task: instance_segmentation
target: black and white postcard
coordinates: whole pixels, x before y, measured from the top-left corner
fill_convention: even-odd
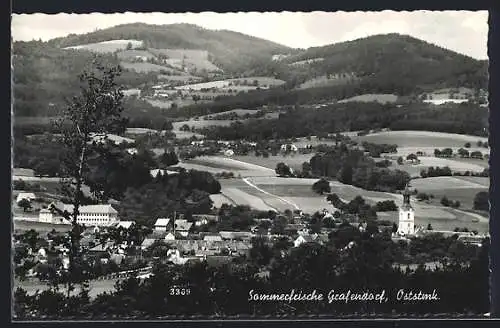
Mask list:
[[[228,320],[403,318],[488,318],[490,310],[489,260],[489,192],[488,11],[318,12],[161,13],[13,14],[12,19],[12,250],[12,317],[14,321],[135,320]]]

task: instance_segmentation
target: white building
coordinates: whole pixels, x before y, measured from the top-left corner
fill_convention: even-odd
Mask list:
[[[399,210],[399,216],[398,233],[401,235],[413,235],[415,232],[415,219],[414,221],[415,212],[410,203],[410,193],[407,186],[403,194],[403,204]]]
[[[158,218],[154,225],[154,229],[157,231],[167,231],[168,226],[170,221],[170,219],[166,218]]]
[[[280,148],[282,152],[283,151],[286,151],[297,152],[298,150],[297,146],[293,144],[282,144]]]
[[[115,224],[119,221],[118,217],[118,213],[110,204],[101,204],[99,205],[85,205],[79,207],[79,214],[77,217],[77,223],[86,226],[107,226]],[[41,209],[39,216],[39,222],[56,223],[68,223],[68,221],[59,215],[55,215],[50,211],[46,209]],[[61,206],[56,206],[60,209],[68,212],[71,214],[73,211],[73,205],[64,204]]]
[[[16,203],[18,203],[22,200],[25,199],[31,202],[32,200],[36,199],[36,197],[34,193],[28,193],[22,192],[20,193],[19,193],[16,199]]]
[[[305,243],[309,243],[314,242],[315,239],[314,236],[308,234],[306,235],[299,235],[294,241],[294,247],[298,247],[303,244]]]
[[[187,237],[191,228],[193,225],[193,223],[188,221],[184,219],[175,220],[175,224],[174,229],[175,227],[175,232],[179,233],[182,237]]]

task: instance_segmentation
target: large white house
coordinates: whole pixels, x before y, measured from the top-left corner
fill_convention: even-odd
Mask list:
[[[84,205],[79,207],[79,214],[77,217],[77,223],[86,226],[108,226],[119,222],[118,213],[110,204],[100,204],[98,205]],[[67,223],[67,220],[63,219],[60,215],[54,214],[50,211],[46,209],[40,210],[39,219],[40,222],[53,223]],[[58,208],[71,214],[73,211],[73,205],[69,204],[53,204]]]

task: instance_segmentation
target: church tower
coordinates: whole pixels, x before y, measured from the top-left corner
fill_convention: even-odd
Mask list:
[[[403,194],[403,203],[399,210],[399,218],[398,233],[402,235],[410,235],[414,234],[415,230],[415,226],[414,217],[415,212],[410,203],[410,192],[407,185]]]

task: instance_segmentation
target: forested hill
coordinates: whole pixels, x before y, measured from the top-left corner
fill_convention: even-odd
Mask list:
[[[193,58],[196,68],[188,73],[171,63],[149,62],[129,65],[117,82],[125,88],[145,88],[156,84],[163,70],[172,71],[185,76],[191,74],[205,82],[215,79],[238,77],[267,76],[287,81],[285,85],[265,90],[246,92],[221,97],[213,102],[182,106],[168,112],[176,117],[186,114],[199,115],[237,108],[253,108],[270,104],[282,104],[312,103],[327,100],[337,100],[370,93],[392,94],[416,98],[423,93],[438,89],[466,87],[476,90],[487,89],[487,61],[480,61],[408,36],[393,34],[373,36],[352,41],[304,50],[292,49],[272,42],[231,31],[214,31],[188,24],[154,25],[135,23],[118,26],[81,35],[72,35],[47,41],[15,42],[13,46],[14,88],[14,112],[16,116],[53,116],[65,97],[70,97],[78,91],[77,75],[97,57],[114,65],[123,64],[126,56],[134,57],[139,53],[160,60],[184,60],[177,58],[160,58],[156,51],[168,49],[166,57],[180,49],[191,49],[201,57]],[[112,40],[136,40],[141,43],[144,50],[136,50],[116,52],[79,49],[73,50],[63,48],[93,44]],[[128,112],[140,115],[158,110],[141,98],[134,103],[126,105]],[[214,64],[224,72],[211,77],[202,71]],[[143,64],[156,67],[156,71],[131,70],[130,66]],[[275,54],[286,55],[280,60],[272,60]]]
[[[285,58],[282,62],[292,66],[301,66],[304,76],[344,73],[352,73],[356,76],[378,81],[381,84],[406,86],[410,88],[430,86],[430,88],[449,87],[466,87],[487,89],[487,78],[488,62],[478,60],[406,35],[392,34],[372,36],[351,41],[320,47],[315,47]]]
[[[297,52],[290,48],[270,41],[227,30],[210,30],[191,24],[152,25],[141,23],[135,23],[121,25],[81,35],[70,34],[66,37],[50,40],[49,44],[61,48],[113,40],[126,40],[130,39],[143,41],[146,48],[163,49],[188,49],[205,50],[210,53],[212,62],[226,71],[241,71],[241,67],[245,67],[257,60],[269,60],[275,54]]]

